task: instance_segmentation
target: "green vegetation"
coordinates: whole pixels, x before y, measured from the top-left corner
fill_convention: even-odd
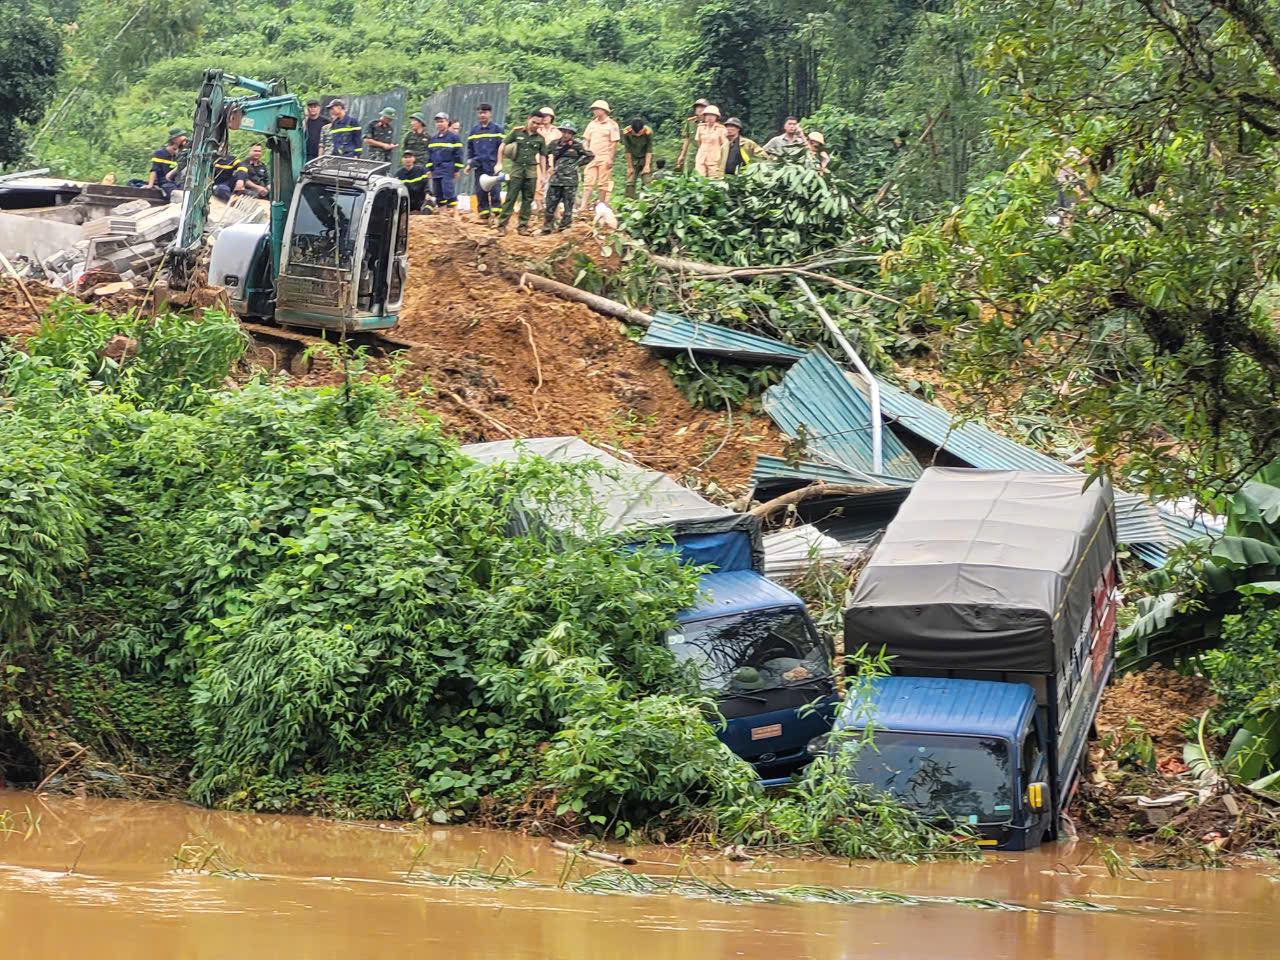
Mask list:
[[[606,536],[508,535],[513,502],[562,502],[591,525],[582,472],[533,461],[483,468],[462,455],[432,418],[377,377],[357,375],[339,388],[289,389],[255,379],[234,390],[220,386],[244,345],[234,320],[223,315],[116,320],[63,299],[21,353],[7,347],[0,364],[6,500],[0,516],[5,603],[2,752],[28,751],[48,770],[76,743],[105,771],[91,787],[115,793],[148,792],[157,780],[206,804],[238,808],[512,823],[541,819],[608,836],[706,837],[851,855],[906,857],[967,851],[967,844],[831,777],[790,798],[761,796],[752,770],[720,744],[712,725],[713,708],[658,639],[675,612],[693,601],[697,574],[663,549],[623,550]]]

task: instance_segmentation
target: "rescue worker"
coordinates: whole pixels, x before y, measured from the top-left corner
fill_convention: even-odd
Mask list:
[[[541,119],[540,132],[548,149],[560,140],[560,130],[555,124],[555,111],[549,107],[544,107],[539,110],[539,115]],[[539,160],[538,182],[535,197],[535,207],[544,203],[546,191],[552,167],[549,156],[544,154]]]
[[[402,152],[410,152],[425,165],[431,140],[429,133],[426,119],[422,113],[413,113],[410,117],[410,130],[405,135],[402,147]]]
[[[697,146],[697,153],[695,159],[695,170],[698,175],[714,179],[718,179],[724,177],[725,150],[727,143],[726,127],[720,123],[719,108],[713,105],[708,105],[704,108],[701,125],[695,135]]]
[[[549,234],[553,232],[557,207],[564,205],[559,230],[566,230],[571,226],[580,169],[591,163],[595,156],[575,137],[576,131],[572,124],[566,122],[559,125],[560,139],[548,147],[548,157],[552,166],[544,206],[544,223],[540,233]]]
[[[725,121],[725,129],[727,140],[725,155],[724,172],[730,175],[740,172],[753,163],[765,158],[764,150],[754,141],[741,135],[743,124],[739,118],[732,117]]]
[[[304,123],[305,139],[305,158],[307,162],[320,155],[322,136],[326,121],[321,114],[321,102],[316,99],[311,99],[306,102]]]
[[[538,160],[546,151],[546,143],[541,134],[542,117],[536,111],[529,114],[525,125],[515,128],[505,136],[502,150],[503,164],[508,173],[507,193],[497,225],[498,233],[505,233],[518,198],[520,203],[518,233],[527,234],[537,182]]]
[[[147,187],[157,187],[162,190],[166,199],[178,186],[175,176],[180,152],[185,148],[187,141],[186,133],[176,128],[170,130],[169,138],[165,145],[153,152],[146,182]]]
[[[363,149],[362,136],[362,126],[360,120],[347,113],[345,101],[336,99],[330,103],[331,123],[329,133],[330,152],[337,156],[355,157],[361,155]]]
[[[235,184],[235,172],[239,165],[235,157],[224,149],[215,160],[214,165],[212,195],[225,202],[230,200]]]
[[[687,174],[693,170],[693,157],[696,150],[694,146],[696,134],[701,124],[703,111],[710,102],[705,99],[699,99],[694,102],[693,114],[684,121],[681,127],[681,146],[676,163],[676,173]]]
[[[233,192],[246,194],[265,199],[269,193],[267,168],[261,161],[263,150],[262,144],[256,144],[251,147],[245,160],[237,166],[234,174],[235,182]]]
[[[447,113],[436,113],[434,119],[436,128],[428,147],[428,158],[426,166],[431,176],[432,192],[438,207],[446,210],[457,209],[457,179],[464,168],[463,147],[460,137],[449,130],[450,119]]]
[[[378,119],[372,121],[364,128],[363,141],[363,158],[382,161],[389,161],[392,153],[395,149],[395,120],[398,114],[393,107],[386,107],[380,111]]]
[[[487,222],[490,217],[498,214],[502,202],[500,185],[495,185],[488,190],[482,189],[478,182],[479,175],[496,175],[499,155],[504,134],[503,127],[492,120],[492,104],[482,102],[477,109],[477,121],[469,131],[466,142],[466,167],[475,177],[477,181],[473,192],[477,198],[478,212],[482,222]]]
[[[395,172],[394,176],[405,184],[409,194],[409,205],[411,213],[419,212],[424,209],[428,188],[427,181],[430,175],[424,164],[419,161],[415,152],[406,147],[402,152],[401,161],[402,167]]]
[[[636,180],[647,186],[651,179],[651,169],[653,157],[653,133],[642,118],[636,116],[622,133],[622,145],[627,164],[625,196],[629,198],[636,198]]]
[[[594,118],[585,128],[583,138],[584,147],[593,154],[593,161],[584,169],[583,196],[579,209],[584,210],[597,201],[607,205],[612,188],[614,157],[621,138],[621,132],[617,123],[610,116],[611,110],[607,101],[601,99],[594,102],[591,106]]]
[[[825,137],[820,131],[812,131],[807,135],[806,142],[808,151],[806,160],[816,166],[820,173],[826,173],[831,159],[830,155],[825,148]]]

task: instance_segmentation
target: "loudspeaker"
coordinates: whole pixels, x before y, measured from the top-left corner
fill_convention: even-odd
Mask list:
[[[506,182],[509,178],[507,173],[503,172],[495,175],[483,174],[478,175],[478,184],[482,190],[488,191],[499,185]]]

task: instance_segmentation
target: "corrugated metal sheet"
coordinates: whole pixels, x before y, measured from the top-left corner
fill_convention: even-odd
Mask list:
[[[767,390],[762,399],[764,410],[785,433],[798,440],[803,438],[809,459],[828,463],[858,472],[869,473],[872,469],[870,409],[866,400],[841,369],[821,348],[816,348],[792,366],[782,381]],[[922,469],[918,461],[890,431],[885,431],[883,438],[884,473],[897,478],[912,479],[919,477]]]
[[[804,357],[805,349],[772,339],[743,332],[658,311],[640,344],[655,350],[670,351],[692,350],[696,352],[734,360],[767,363],[788,363]]]
[[[1116,492],[1115,499],[1117,538],[1120,543],[1165,543],[1169,538],[1167,527],[1156,508],[1148,499],[1139,494]]]
[[[836,483],[859,484],[878,484],[896,487],[909,486],[912,481],[901,478],[851,471],[835,465],[809,461],[789,462],[783,458],[762,454],[757,456],[751,477],[752,482],[756,484],[776,479],[821,480]]]
[[[833,562],[850,558],[866,549],[862,545],[845,543],[827,535],[811,524],[803,524],[764,535],[764,572],[766,576],[775,579],[786,580],[801,575],[815,562]]]

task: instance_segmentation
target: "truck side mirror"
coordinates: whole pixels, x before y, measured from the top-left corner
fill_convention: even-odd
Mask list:
[[[1046,810],[1046,799],[1049,788],[1047,783],[1041,782],[1033,782],[1027,786],[1027,802],[1029,810],[1034,813],[1040,813]]]

